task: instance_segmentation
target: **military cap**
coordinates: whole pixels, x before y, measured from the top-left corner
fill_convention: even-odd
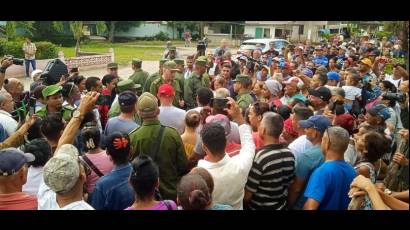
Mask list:
[[[252,80],[250,78],[248,75],[238,74],[234,80],[231,81],[236,82],[246,83]]]
[[[173,61],[168,61],[163,64],[163,68],[164,68],[168,69],[172,71],[176,71],[178,70],[176,66],[177,64]]]
[[[45,98],[49,96],[51,96],[59,92],[61,92],[62,88],[62,86],[56,85],[50,85],[48,86],[42,90],[42,94],[44,98]]]
[[[118,64],[113,62],[114,63],[111,63],[107,64],[107,68],[109,69],[118,68]]]
[[[169,51],[176,51],[176,47],[175,46],[171,46],[167,49],[169,49]]]
[[[126,91],[127,90],[137,89],[141,87],[141,85],[140,84],[136,84],[130,79],[126,79],[128,80],[123,80],[117,83],[117,87],[120,92]]]
[[[132,64],[141,64],[142,62],[143,61],[137,58],[133,58],[132,60]]]
[[[201,56],[197,58],[195,62],[195,65],[202,66],[206,66],[207,62],[207,61],[205,56]]]
[[[184,59],[178,58],[177,58],[173,60],[177,65],[184,65]]]
[[[139,114],[143,117],[154,117],[158,108],[158,99],[150,93],[149,92],[145,92],[138,98],[137,107]]]
[[[160,60],[160,64],[164,64],[166,62],[170,60],[168,59],[164,58]]]

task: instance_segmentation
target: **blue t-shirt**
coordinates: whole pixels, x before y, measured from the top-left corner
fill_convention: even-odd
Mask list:
[[[305,186],[303,190],[301,191],[304,191],[311,175],[315,169],[319,167],[324,161],[324,158],[320,145],[315,145],[308,149],[298,157],[296,158],[297,162],[296,164],[295,175],[301,179],[305,180]],[[294,206],[295,209],[303,209],[304,203],[305,203],[307,199],[302,192],[298,198]]]
[[[320,167],[315,170],[310,178],[308,185],[304,194],[308,198],[312,198],[320,203],[318,210],[347,210],[350,200],[348,196],[350,185],[353,180],[357,175],[356,171],[354,169],[351,165],[347,163],[343,160],[337,161],[330,161],[323,163]]]
[[[326,66],[328,65],[328,58],[326,56],[322,55],[323,56],[315,56],[313,60],[314,64]]]

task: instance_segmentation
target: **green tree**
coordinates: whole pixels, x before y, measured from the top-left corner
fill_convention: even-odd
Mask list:
[[[22,29],[31,36],[32,36],[32,32],[36,29],[33,27],[34,21],[7,21],[5,26],[1,26],[0,28],[0,32],[1,32],[6,35],[6,39],[9,41],[14,40],[17,36],[17,32],[16,34],[17,29]]]
[[[404,52],[405,56],[405,62],[408,70],[409,66],[408,53],[409,52],[408,48],[409,38],[409,21],[384,21],[383,23],[384,29],[385,31],[393,33],[395,35],[397,35],[402,42],[402,48]]]
[[[105,21],[105,24],[108,30],[108,38],[109,42],[114,42],[115,38],[115,32],[123,31],[127,31],[131,28],[134,27],[138,27],[144,22],[142,21]]]

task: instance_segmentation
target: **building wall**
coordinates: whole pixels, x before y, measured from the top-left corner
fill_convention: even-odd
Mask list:
[[[156,35],[162,31],[162,32],[167,33],[170,38],[172,38],[173,34],[173,32],[171,27],[166,25],[167,24],[153,23],[146,23],[144,24],[143,24],[138,27],[134,27],[125,32],[125,31],[116,32],[115,35],[119,37],[126,37],[130,38],[141,37],[152,37]],[[175,28],[174,31],[174,35],[176,39],[178,36],[178,32]]]

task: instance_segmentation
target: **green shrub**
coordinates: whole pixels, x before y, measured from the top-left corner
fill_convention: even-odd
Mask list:
[[[169,40],[169,36],[168,33],[165,33],[161,31],[162,32],[160,32],[154,36],[155,40],[166,41],[164,40]]]
[[[58,55],[58,47],[54,44],[50,42],[47,42],[43,41],[41,42],[37,42],[35,43],[37,48],[36,59],[52,59],[57,57]]]
[[[17,58],[24,58],[24,53],[22,49],[23,44],[25,40],[7,41],[1,38],[0,43],[0,56],[8,55],[12,55],[16,57]],[[41,41],[39,42],[35,42],[37,49],[36,55],[36,59],[49,59],[56,58],[58,54],[58,50],[57,46],[50,42]]]

